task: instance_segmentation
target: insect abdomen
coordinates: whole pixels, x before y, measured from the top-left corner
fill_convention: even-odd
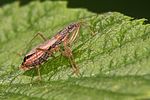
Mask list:
[[[32,66],[35,66],[40,65],[44,62],[47,61],[47,60],[50,55],[47,53],[44,54],[40,57],[34,61]]]

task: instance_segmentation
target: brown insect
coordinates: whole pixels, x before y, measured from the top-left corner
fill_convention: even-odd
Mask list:
[[[69,25],[63,29],[61,30],[55,35],[50,39],[47,40],[41,33],[37,33],[35,37],[39,35],[40,36],[45,40],[45,42],[40,44],[34,48],[28,53],[26,55],[24,58],[24,59],[21,65],[20,69],[22,69],[26,71],[27,70],[29,70],[33,68],[37,68],[38,70],[39,77],[41,78],[39,69],[39,65],[40,65],[46,61],[47,61],[48,58],[53,55],[54,52],[60,51],[64,56],[68,57],[69,60],[73,69],[74,73],[78,74],[79,73],[79,69],[76,64],[74,58],[73,53],[72,55],[72,51],[70,47],[70,46],[74,41],[76,38],[79,32],[80,27],[82,22],[75,22],[77,23],[73,23]],[[63,45],[64,49],[65,50],[61,50],[60,47],[61,43]]]

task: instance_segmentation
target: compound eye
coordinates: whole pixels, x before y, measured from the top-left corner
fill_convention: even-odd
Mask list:
[[[75,25],[70,25],[69,24],[68,29],[72,29],[74,26]]]

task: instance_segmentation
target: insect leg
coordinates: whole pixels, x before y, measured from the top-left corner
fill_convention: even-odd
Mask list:
[[[75,30],[72,32],[70,37],[68,38],[70,39],[65,39],[64,42],[65,40],[66,44],[72,44],[75,40],[79,33],[80,25],[79,25],[76,30]]]
[[[72,53],[72,51],[70,47],[65,47],[65,51],[64,52],[67,57],[68,57],[69,61],[71,64],[73,70],[73,74],[74,72],[77,76],[79,73],[79,68],[76,64],[74,57]]]
[[[39,36],[45,41],[48,39],[46,38],[45,37],[42,33],[38,32],[39,33],[35,33],[37,34],[31,39],[29,43],[30,43],[38,36]]]
[[[63,52],[60,48],[60,53],[61,51],[62,55],[68,58],[73,70],[73,73],[76,73],[74,74],[79,75],[79,67],[76,65],[74,57],[71,49],[68,45],[67,43],[66,45],[67,40],[66,42],[64,41],[63,45],[64,43],[64,50]]]
[[[40,71],[39,65],[36,66],[38,76],[38,80],[42,80],[41,74]],[[36,55],[37,57],[37,54]]]
[[[35,67],[37,68],[38,78],[39,80],[43,80],[42,79],[39,66]]]
[[[50,55],[52,52],[46,49],[38,48],[35,49],[37,50],[49,53]]]
[[[43,52],[47,52],[50,56],[55,58],[54,54],[53,56],[53,51],[48,50],[46,49],[36,48],[36,50],[43,51]]]

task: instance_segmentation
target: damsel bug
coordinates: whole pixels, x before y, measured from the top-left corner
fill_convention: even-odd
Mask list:
[[[86,22],[80,21],[71,24],[61,30],[55,35],[50,39],[46,39],[41,33],[37,33],[33,39],[32,40],[37,36],[39,35],[40,36],[44,39],[44,42],[38,45],[34,48],[28,53],[26,54],[20,67],[20,69],[25,70],[23,71],[29,70],[33,68],[37,68],[39,77],[41,80],[40,70],[39,72],[39,67],[42,63],[46,62],[49,57],[52,56],[53,56],[54,53],[60,51],[62,55],[67,57],[68,58],[73,70],[73,74],[74,73],[78,75],[79,73],[79,69],[75,62],[75,61],[71,48],[72,43],[74,42],[77,37],[78,36],[81,25],[82,25]],[[90,30],[93,36],[96,33]],[[63,51],[61,48],[62,44],[63,46]],[[96,18],[97,16],[96,14],[96,16],[94,15]]]
[[[79,32],[80,27],[82,22],[75,22],[77,23],[73,23],[69,25],[63,29],[59,31],[55,36],[50,39],[46,40],[46,38],[44,38],[44,36],[40,33],[39,33],[35,36],[40,35],[45,41],[45,42],[39,45],[34,48],[28,53],[26,55],[24,58],[24,59],[21,65],[20,69],[22,69],[26,71],[27,70],[29,70],[33,68],[37,68],[38,70],[39,77],[41,78],[39,68],[40,65],[46,61],[47,61],[48,58],[53,55],[54,52],[60,51],[64,56],[68,57],[69,60],[73,69],[74,73],[78,74],[79,72],[79,68],[77,67],[75,62],[74,59],[71,48],[70,47],[70,46],[74,41],[76,38]],[[64,49],[65,50],[61,50],[60,47],[61,43],[63,45]]]

